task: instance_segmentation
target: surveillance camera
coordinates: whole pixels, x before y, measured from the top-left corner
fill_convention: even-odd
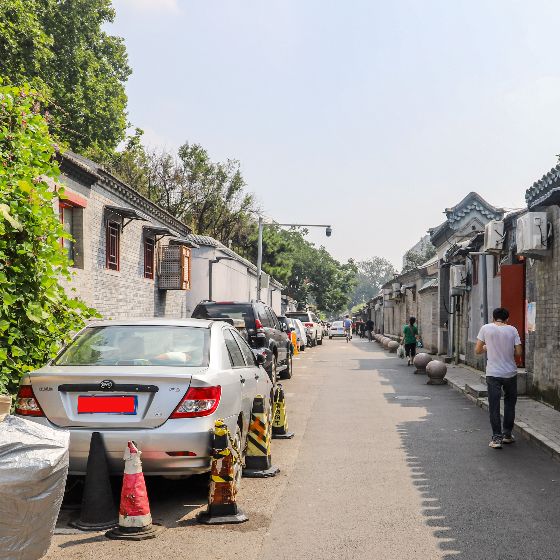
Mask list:
[[[330,226],[326,228],[326,236],[329,237],[332,235],[332,229]]]

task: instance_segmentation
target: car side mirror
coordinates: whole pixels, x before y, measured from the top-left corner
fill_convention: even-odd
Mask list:
[[[290,332],[295,332],[296,331],[295,327],[291,327],[290,330]]]
[[[256,361],[257,365],[261,366],[265,364],[266,360],[265,355],[261,353],[256,353],[255,356]]]

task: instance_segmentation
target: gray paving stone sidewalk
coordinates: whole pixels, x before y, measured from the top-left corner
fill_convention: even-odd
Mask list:
[[[515,426],[517,434],[530,440],[547,452],[555,459],[560,461],[560,412],[547,405],[524,396],[520,396],[517,401]],[[463,393],[481,407],[488,410],[488,399],[484,397],[480,398],[474,397],[467,392],[466,385],[480,385],[481,372],[469,368],[448,364],[447,383],[453,388]]]

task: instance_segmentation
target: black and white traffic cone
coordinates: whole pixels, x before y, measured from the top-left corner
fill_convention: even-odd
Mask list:
[[[272,465],[271,456],[271,425],[265,412],[265,398],[261,395],[257,395],[254,400],[253,407],[247,440],[247,452],[245,460],[245,467],[243,470],[243,476],[250,478],[263,478],[276,476],[279,472],[279,468]]]

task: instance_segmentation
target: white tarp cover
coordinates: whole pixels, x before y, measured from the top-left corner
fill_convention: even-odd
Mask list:
[[[0,424],[0,560],[33,560],[41,558],[48,550],[64,494],[68,465],[69,432],[61,430],[55,430],[19,417],[8,416]]]

